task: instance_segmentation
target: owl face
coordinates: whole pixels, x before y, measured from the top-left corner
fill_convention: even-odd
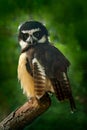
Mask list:
[[[20,46],[22,47],[20,48],[24,48],[31,45],[36,45],[38,43],[45,43],[48,39],[48,32],[45,26],[43,25],[42,24],[42,23],[34,21],[29,21],[27,22],[26,22],[20,26],[19,27],[19,36],[18,37]]]

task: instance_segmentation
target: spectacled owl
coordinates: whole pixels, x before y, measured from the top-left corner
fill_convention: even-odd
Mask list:
[[[21,53],[19,58],[18,69],[18,78],[20,81],[21,85],[23,89],[23,93],[25,93],[29,99],[33,98],[37,98],[38,100],[43,97],[44,94],[47,93],[51,93],[55,95],[59,101],[64,101],[62,100],[68,99],[70,103],[72,111],[76,108],[74,100],[72,94],[70,83],[67,73],[67,69],[69,68],[70,64],[70,63],[66,57],[61,53],[59,49],[58,49],[50,43],[49,39],[49,35],[47,30],[45,26],[41,23],[37,21],[27,21],[20,25],[19,28],[18,40],[21,47]]]

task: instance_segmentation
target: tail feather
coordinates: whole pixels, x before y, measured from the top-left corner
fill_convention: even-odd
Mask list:
[[[54,79],[52,80],[51,80],[54,87],[54,89],[56,96],[60,102],[61,101],[65,99],[64,98],[61,87],[60,86],[58,80]]]
[[[62,80],[54,79],[52,80],[52,84],[53,84],[56,96],[57,97],[59,101],[61,101],[65,99],[68,99],[70,103],[71,109],[73,111],[77,110],[76,109],[75,102],[73,98],[71,89],[69,80],[66,73],[64,71],[63,74]]]
[[[72,96],[71,98],[70,96],[69,100],[71,108],[72,114],[75,110],[76,112],[76,107],[75,102]]]

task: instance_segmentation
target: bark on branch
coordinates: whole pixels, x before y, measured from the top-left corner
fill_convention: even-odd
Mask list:
[[[16,110],[14,111],[0,123],[0,130],[22,130],[28,125],[32,123],[34,119],[35,119],[44,112],[48,109],[51,104],[51,101],[48,95],[47,94],[45,95],[39,100],[33,99],[28,102],[27,102],[22,106]]]

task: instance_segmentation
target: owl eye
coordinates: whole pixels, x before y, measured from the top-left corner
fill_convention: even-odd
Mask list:
[[[27,33],[23,33],[23,39],[24,41],[28,38],[29,34]]]
[[[34,32],[33,35],[34,37],[39,38],[40,36],[40,32]]]

